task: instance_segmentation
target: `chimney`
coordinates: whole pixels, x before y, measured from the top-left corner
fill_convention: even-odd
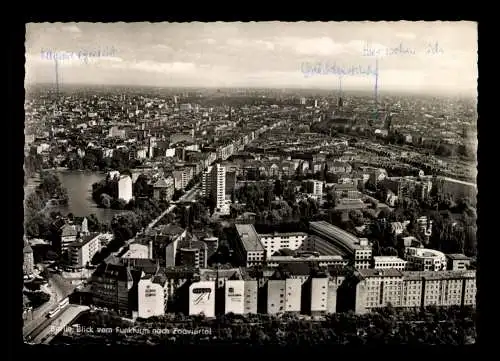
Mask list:
[[[149,259],[153,259],[153,242],[151,239],[149,242],[148,253],[149,253],[148,257]]]

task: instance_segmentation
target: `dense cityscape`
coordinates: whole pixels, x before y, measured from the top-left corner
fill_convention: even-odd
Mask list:
[[[66,86],[58,90],[51,85],[33,87],[26,94],[24,289],[24,333],[27,343],[74,344],[162,344],[166,343],[345,344],[470,344],[475,342],[476,268],[476,99],[383,94],[374,102],[372,94],[315,90],[119,88]],[[83,196],[76,200],[77,188]]]

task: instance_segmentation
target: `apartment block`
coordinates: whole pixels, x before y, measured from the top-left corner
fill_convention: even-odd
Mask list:
[[[267,309],[267,314],[274,314],[288,312],[301,312],[301,299],[302,281],[299,279],[292,279],[288,278],[284,280],[269,280],[267,286],[268,290]]]

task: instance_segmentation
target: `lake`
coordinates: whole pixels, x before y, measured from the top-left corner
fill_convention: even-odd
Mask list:
[[[100,222],[109,223],[114,215],[121,212],[115,210],[99,208],[92,199],[92,184],[106,178],[104,173],[85,171],[80,171],[58,170],[57,173],[64,188],[66,188],[68,193],[68,206],[58,208],[63,213],[71,213],[75,216],[82,217],[94,213]],[[29,180],[24,192],[28,193],[38,185],[38,177]]]

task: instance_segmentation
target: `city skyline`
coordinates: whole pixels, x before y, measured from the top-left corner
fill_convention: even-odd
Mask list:
[[[173,87],[228,87],[337,89],[339,85],[339,74],[343,74],[342,87],[346,90],[372,90],[376,79],[370,74],[352,73],[349,69],[374,67],[378,58],[378,87],[380,91],[426,91],[476,94],[477,90],[477,24],[470,22],[338,22],[291,23],[275,22],[251,23],[52,23],[26,24],[26,86],[43,83],[56,84],[56,75],[60,85],[84,84],[89,85],[127,85]],[[59,58],[56,68],[54,58]],[[311,73],[311,66],[317,69]]]

